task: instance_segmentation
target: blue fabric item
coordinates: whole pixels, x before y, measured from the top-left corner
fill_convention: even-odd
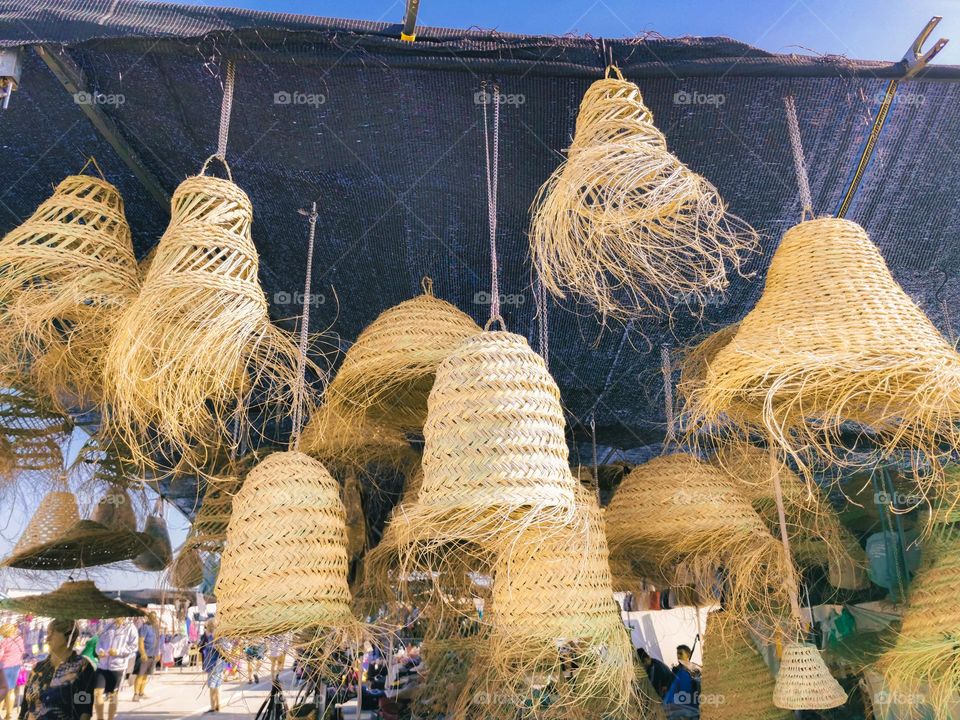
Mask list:
[[[664,698],[664,704],[669,705],[696,705],[696,698],[694,682],[690,673],[684,666],[679,666],[674,672],[674,680],[667,692]]]
[[[160,648],[159,637],[154,626],[148,623],[144,623],[141,627],[139,631],[140,636],[143,640],[145,653],[149,657],[156,657],[159,653]]]

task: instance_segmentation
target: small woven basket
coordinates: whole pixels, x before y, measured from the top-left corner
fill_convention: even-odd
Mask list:
[[[200,506],[195,516],[188,542],[198,549],[209,552],[222,552],[226,537],[228,525],[231,517],[234,497],[243,485],[242,477],[219,477],[215,483],[208,483]]]
[[[787,645],[783,652],[773,694],[773,702],[776,707],[788,710],[825,710],[840,707],[847,702],[847,694],[830,672],[819,651],[814,645],[806,643],[793,643]]]
[[[0,600],[0,608],[7,611],[68,620],[76,620],[96,618],[100,619],[122,617],[141,617],[146,614],[137,608],[109,598],[98,590],[92,581],[69,581],[62,584],[58,589],[46,594]]]
[[[3,562],[5,566],[23,569],[46,570],[66,570],[93,567],[132,559],[148,545],[148,539],[139,533],[112,529],[88,520],[80,520],[64,533],[48,541],[14,553]]]
[[[134,558],[133,562],[136,567],[143,571],[156,572],[165,570],[172,561],[172,545],[164,518],[159,515],[151,514],[146,518],[144,526],[143,533],[148,539],[149,546]]]
[[[188,540],[180,549],[169,568],[168,572],[169,582],[174,588],[187,590],[195,588],[204,580],[204,563],[199,549]]]

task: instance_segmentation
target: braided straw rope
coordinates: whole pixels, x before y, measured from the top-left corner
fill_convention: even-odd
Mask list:
[[[383,427],[419,431],[423,426],[427,412],[427,400],[439,364],[465,340],[481,331],[480,327],[468,316],[453,305],[434,296],[431,281],[425,280],[425,293],[385,311],[364,330],[347,352],[342,365],[326,391],[327,402],[333,406],[342,417],[365,416]]]
[[[69,620],[75,620],[95,618],[99,619],[121,617],[141,617],[146,614],[137,608],[109,598],[97,589],[92,581],[68,581],[52,592],[41,595],[28,596],[0,601],[0,608],[8,611]]]
[[[723,569],[723,604],[729,614],[741,617],[752,615],[762,616],[773,628],[790,603],[785,581],[791,569],[780,541],[772,535],[758,514],[721,470],[688,454],[675,454],[656,458],[637,467],[625,477],[605,513],[607,536],[613,558],[639,561],[643,567],[659,567],[660,578],[692,585],[703,599],[715,597],[719,568]],[[675,571],[679,566],[685,577]]]
[[[704,653],[700,704],[702,720],[791,720],[792,714],[773,705],[772,699],[775,681],[766,663],[757,651],[745,622],[727,617],[723,612],[711,614],[708,620],[703,646]]]
[[[392,520],[401,550],[400,564],[404,574],[418,570],[434,573],[443,569],[435,563],[450,559],[458,563],[463,553],[491,551],[510,545],[521,532],[531,526],[566,523],[574,512],[574,482],[569,469],[564,417],[557,387],[540,356],[531,350],[525,338],[508,332],[483,332],[467,340],[440,364],[428,403],[428,415],[424,428],[423,481],[416,504]]]
[[[773,258],[763,293],[755,308],[744,318],[732,340],[716,354],[703,385],[687,393],[686,403],[693,433],[705,428],[709,434],[731,430],[744,436],[760,434],[792,456],[803,471],[810,456],[843,466],[860,466],[866,463],[844,453],[843,433],[846,423],[856,423],[870,432],[879,449],[868,465],[904,450],[917,451],[928,459],[938,460],[960,443],[960,356],[892,277],[879,251],[860,226],[850,221],[827,218],[802,223],[787,231]],[[940,480],[935,461],[931,474],[916,473],[923,491]]]
[[[788,710],[824,710],[839,707],[847,702],[847,694],[830,672],[819,651],[814,645],[805,643],[791,643],[786,646],[782,656],[773,694],[774,706]]]
[[[101,399],[103,353],[121,312],[137,296],[140,280],[123,202],[116,188],[104,180],[86,175],[72,175],[63,180],[27,221],[6,235],[0,243],[0,304],[4,308],[0,318],[0,365],[7,373],[27,377],[44,395],[68,407],[88,405]]]
[[[216,588],[220,635],[227,637],[262,637],[307,628],[330,630],[349,630],[358,626],[351,614],[346,541],[345,514],[338,484],[319,462],[300,452],[279,452],[271,455],[251,470],[235,498]]]
[[[204,579],[204,565],[199,549],[190,542],[185,542],[174,559],[168,570],[168,578],[171,585],[178,589],[195,589]]]
[[[728,266],[738,270],[743,255],[757,248],[757,235],[745,222],[728,213],[715,187],[669,152],[664,135],[657,128],[637,86],[619,77],[594,81],[581,102],[573,143],[567,152],[567,158],[540,189],[534,203],[530,236],[532,258],[547,289],[560,298],[568,291],[593,303],[601,313],[617,317],[656,315],[679,300],[689,306],[701,307],[709,294],[724,290],[728,283]]]
[[[6,566],[24,569],[45,570],[66,570],[93,567],[133,559],[148,543],[148,539],[139,533],[109,528],[89,520],[80,520],[62,534],[49,541],[14,553],[3,562]]]
[[[911,584],[908,607],[904,615],[901,629],[894,645],[878,660],[877,669],[883,673],[886,689],[896,697],[920,697],[925,693],[936,720],[955,720],[960,704],[960,602],[957,597],[960,586],[960,525],[942,525],[935,528],[931,537],[924,546],[925,559],[924,566]],[[917,717],[930,718],[931,714],[921,714],[923,704],[914,702],[910,705]]]
[[[173,458],[183,453],[185,463],[199,469],[222,446],[235,442],[232,425],[237,407],[255,393],[258,403],[272,411],[291,402],[296,383],[299,351],[291,336],[270,323],[267,301],[258,281],[258,255],[250,234],[253,212],[249,197],[232,181],[201,175],[186,179],[173,194],[171,220],[145,278],[142,291],[120,320],[106,356],[107,393],[110,407],[109,426],[141,464],[150,465],[152,455],[161,450]]]
[[[164,518],[160,515],[150,514],[144,524],[143,533],[148,539],[148,547],[134,558],[134,565],[141,570],[151,572],[157,572],[165,570],[172,561],[172,545]]]
[[[51,492],[43,497],[14,548],[13,555],[18,555],[53,541],[64,534],[80,520],[77,500],[72,492],[61,490]]]

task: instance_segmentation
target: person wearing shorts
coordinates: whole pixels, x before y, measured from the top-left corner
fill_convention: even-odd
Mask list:
[[[202,668],[207,674],[207,684],[210,700],[210,709],[206,712],[210,713],[219,712],[220,708],[220,688],[223,682],[226,665],[215,640],[213,623],[209,622],[201,640],[200,651],[202,662]]]
[[[138,633],[138,653],[136,659],[133,702],[137,702],[145,696],[144,692],[149,678],[155,667],[160,650],[160,637],[156,616],[152,613],[148,613],[147,617],[141,621]]]
[[[126,618],[117,618],[98,636],[97,653],[99,663],[96,673],[96,682],[94,692],[94,705],[96,710],[97,720],[104,720],[105,699],[107,702],[107,720],[114,720],[117,710],[117,693],[130,658],[138,649],[138,629]]]

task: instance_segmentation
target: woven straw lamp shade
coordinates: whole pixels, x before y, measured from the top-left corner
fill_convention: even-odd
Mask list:
[[[879,251],[859,225],[846,220],[827,218],[802,223],[787,231],[773,257],[762,296],[752,311],[742,320],[733,339],[715,355],[703,387],[693,389],[686,399],[693,433],[702,428],[763,436],[792,456],[803,470],[805,456],[856,467],[865,462],[846,455],[843,439],[844,423],[854,423],[871,430],[879,451],[866,462],[872,467],[879,459],[901,450],[916,450],[928,458],[939,459],[960,442],[960,356],[893,279]],[[939,472],[926,477],[917,471],[922,490],[939,480]]]
[[[768,619],[776,618],[790,605],[785,581],[791,569],[780,541],[772,535],[758,514],[721,470],[686,453],[659,457],[637,467],[625,477],[605,513],[607,537],[613,557],[639,561],[642,565],[660,567],[662,576],[675,581],[681,579],[671,570],[681,563],[691,585],[705,598],[716,595],[717,568],[724,569],[724,606],[731,615],[759,614]]]
[[[203,551],[214,552],[221,552],[225,542],[228,525],[232,514],[233,500],[243,483],[243,479],[238,477],[219,478],[216,483],[208,483],[203,499],[194,519],[188,541],[191,545]]]
[[[0,240],[0,351],[0,366],[27,378],[50,399],[67,398],[66,406],[87,405],[101,398],[103,353],[118,317],[139,291],[139,276],[122,200],[116,188],[105,180],[87,175],[72,175],[63,180],[28,220]]]
[[[783,652],[773,694],[774,706],[788,710],[825,710],[843,706],[847,700],[847,694],[830,672],[819,651],[814,645],[806,643],[793,643],[787,645]]]
[[[108,528],[91,520],[80,520],[62,534],[49,541],[15,552],[3,562],[8,567],[41,570],[63,570],[93,567],[133,559],[149,542],[146,537],[138,533]]]
[[[180,549],[169,568],[168,575],[170,584],[176,589],[192,589],[198,586],[204,579],[204,564],[199,549],[188,541]]]
[[[756,248],[756,234],[746,223],[729,214],[715,187],[669,152],[664,135],[658,130],[637,86],[618,75],[593,82],[581,102],[574,138],[566,158],[540,190],[534,204],[531,231],[531,255],[545,286],[560,298],[567,291],[594,304],[601,312],[613,316],[654,315],[681,299],[689,305],[701,306],[708,295],[726,289],[729,269],[738,267],[744,254]]]
[[[418,431],[423,427],[427,412],[427,400],[439,364],[468,338],[479,333],[481,329],[471,318],[453,305],[434,296],[431,281],[424,280],[425,293],[385,311],[363,330],[348,351],[340,368],[326,391],[327,402],[338,409],[342,417],[365,416],[383,427]]]
[[[441,556],[454,559],[459,553],[444,550],[452,544],[489,549],[508,546],[522,530],[535,525],[566,523],[573,514],[575,481],[570,474],[564,420],[558,390],[541,357],[532,351],[524,337],[504,331],[484,332],[467,340],[440,364],[428,404],[428,416],[424,427],[423,480],[416,503],[392,521],[402,548],[401,563],[404,572],[420,569],[429,572],[440,570],[434,563]]]
[[[152,572],[158,572],[164,570],[172,561],[172,546],[164,518],[160,515],[152,514],[146,518],[143,533],[148,539],[148,547],[134,558],[134,565],[141,570]]]
[[[356,623],[351,615],[344,505],[340,498],[340,488],[321,463],[302,453],[292,451],[273,453],[251,470],[235,498],[215,592],[218,603],[218,632],[224,637],[262,637],[310,627],[325,629],[348,628]]]
[[[20,537],[12,553],[15,556],[52,542],[70,530],[80,519],[76,496],[71,492],[64,490],[56,490],[44,496]]]
[[[63,415],[52,410],[31,390],[21,387],[0,389],[0,464],[0,488],[12,487],[19,481],[26,483],[37,492],[47,487],[54,487],[64,471],[64,460],[61,447],[67,438],[71,429],[70,424]]]
[[[250,233],[254,213],[248,196],[232,181],[201,175],[186,179],[176,190],[172,199],[171,220],[160,242],[141,291],[120,320],[106,356],[105,371],[110,427],[140,463],[150,465],[157,450],[199,469],[223,447],[236,444],[231,425],[237,409],[257,389],[257,403],[274,411],[290,403],[297,383],[298,350],[292,336],[270,323],[267,300],[258,280],[258,255]],[[310,372],[319,370],[307,359]]]
[[[141,617],[146,614],[137,608],[109,598],[98,590],[92,581],[69,581],[64,583],[56,590],[45,594],[0,600],[0,608],[9,611],[70,620],[115,618],[120,617]]]
[[[701,688],[701,720],[791,720],[793,714],[775,706],[772,701],[775,680],[766,663],[757,651],[746,626],[742,621],[725,617],[722,613],[712,613],[708,620],[703,646],[704,655]]]

